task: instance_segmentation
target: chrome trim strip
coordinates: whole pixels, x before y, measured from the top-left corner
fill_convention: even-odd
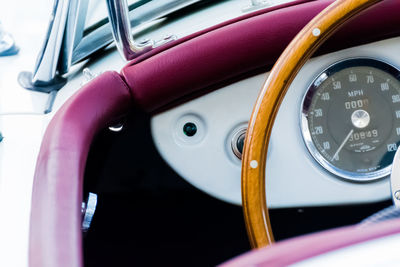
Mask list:
[[[141,43],[136,43],[133,39],[130,22],[129,15],[129,10],[127,0],[106,0],[109,20],[112,28],[112,32],[115,43],[118,50],[124,59],[130,60],[152,49],[154,44],[151,40],[147,40]]]
[[[129,16],[131,28],[135,31],[135,28],[144,23],[159,19],[181,9],[200,1],[200,0],[168,0],[163,1],[151,1],[130,11]],[[111,28],[108,22],[83,37],[81,41],[75,49],[72,58],[72,65],[85,59],[93,53],[107,46],[113,42],[113,37]]]
[[[154,46],[158,46],[175,39],[175,36],[169,36],[158,42],[148,41],[144,43],[135,44],[131,35],[131,25],[137,26],[144,22],[150,21],[162,17],[201,0],[187,0],[173,1],[175,0],[149,2],[138,7],[128,13],[128,6],[126,0],[106,0],[109,5],[109,9],[112,13],[110,20],[114,30],[110,29],[108,23],[100,27],[86,36],[84,36],[84,30],[89,0],[55,0],[47,32],[43,46],[39,54],[32,74],[25,72],[21,74],[20,83],[24,88],[46,92],[51,90],[47,88],[43,89],[40,87],[46,87],[54,85],[59,89],[65,82],[62,80],[61,75],[68,73],[70,67],[89,56],[100,49],[105,47],[113,41],[112,31],[114,33],[119,49],[127,53],[127,59],[134,58],[130,56],[133,50],[135,56],[149,50]]]
[[[64,34],[70,1],[71,0],[55,0],[48,31],[42,50],[38,57],[33,73],[32,78],[32,83],[36,85],[41,84],[51,83],[56,75],[56,70],[58,62],[61,47],[64,36]]]
[[[83,37],[84,30],[86,17],[88,8],[89,0],[71,0],[69,7],[65,30],[65,37],[62,46],[60,57],[59,67],[58,70],[59,74],[64,74],[68,72],[72,64],[73,52],[81,41]]]
[[[199,1],[200,0],[182,0],[178,1],[174,0],[162,1],[151,1],[133,10],[129,14],[128,5],[126,0],[106,0],[108,11],[108,15],[112,30],[112,34],[116,43],[117,48],[124,59],[130,60],[150,50],[155,47],[159,46],[176,39],[173,35],[165,37],[160,41],[146,40],[136,43],[132,36],[132,28],[141,25],[141,24],[155,19],[160,18]],[[107,36],[107,31],[103,33]]]

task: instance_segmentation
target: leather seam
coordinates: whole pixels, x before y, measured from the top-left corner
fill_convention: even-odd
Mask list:
[[[134,98],[133,95],[132,90],[129,86],[125,81],[123,75],[119,74],[118,72],[112,71],[111,73],[113,78],[118,81],[118,83],[122,84],[125,89],[128,93],[132,102],[134,102]]]

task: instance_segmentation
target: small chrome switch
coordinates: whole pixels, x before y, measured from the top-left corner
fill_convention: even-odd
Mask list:
[[[237,158],[242,159],[242,156],[244,145],[246,133],[247,128],[240,128],[233,136],[231,140],[231,147],[234,154]]]

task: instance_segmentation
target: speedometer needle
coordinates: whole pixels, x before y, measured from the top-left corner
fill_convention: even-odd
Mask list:
[[[337,158],[338,155],[344,146],[345,145],[352,134],[354,130],[352,129],[347,135],[344,140],[339,147],[332,158],[332,160],[330,161],[332,161],[336,158]]]

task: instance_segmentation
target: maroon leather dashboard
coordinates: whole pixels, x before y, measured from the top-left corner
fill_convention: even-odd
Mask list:
[[[268,70],[292,38],[312,18],[332,1],[297,1],[292,3],[267,9],[241,17],[192,35],[160,48],[136,59],[123,68],[122,75],[112,72],[106,72],[82,88],[66,102],[53,118],[45,134],[37,162],[33,187],[29,247],[29,266],[42,267],[77,267],[82,266],[81,217],[82,185],[85,166],[90,145],[95,134],[109,122],[115,118],[124,114],[134,105],[151,112],[195,93],[202,92],[255,72]],[[338,33],[321,49],[319,53],[399,35],[400,31],[400,1],[388,0],[354,20]]]
[[[270,69],[278,57],[293,38],[308,22],[332,1],[320,0],[318,1],[298,1],[279,8],[278,7],[242,17],[193,35],[131,62],[122,69],[122,74],[131,89],[136,103],[147,111],[153,111],[181,98],[200,91],[209,89],[209,87],[217,88],[219,84],[228,82],[236,77],[254,73],[254,71],[265,72]],[[398,35],[400,22],[399,9],[399,1],[389,0],[382,2],[379,6],[366,12],[349,23],[332,37],[321,49],[319,53],[331,51],[353,46]]]

